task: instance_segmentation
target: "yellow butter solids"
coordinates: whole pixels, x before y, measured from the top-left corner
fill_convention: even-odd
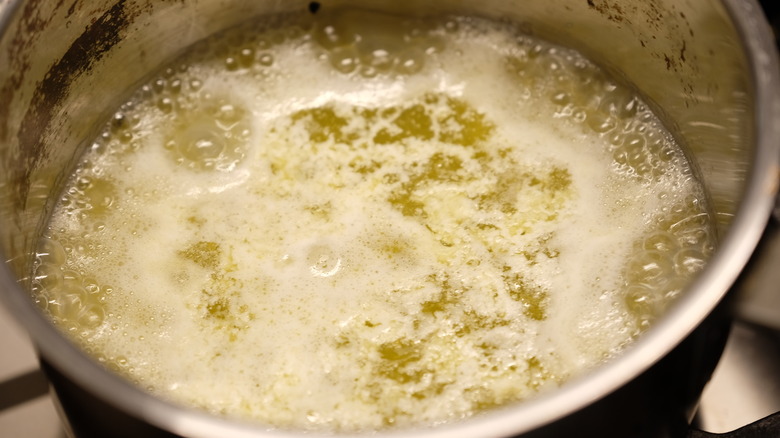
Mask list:
[[[680,148],[641,99],[576,52],[522,35],[510,26],[471,18],[409,20],[356,10],[271,26],[255,23],[209,38],[148,81],[110,120],[67,183],[39,247],[34,271],[34,298],[56,323],[102,363],[163,398],[218,414],[285,428],[318,431],[361,431],[454,421],[549,390],[611,358],[652,324],[703,266],[715,243],[705,196]]]

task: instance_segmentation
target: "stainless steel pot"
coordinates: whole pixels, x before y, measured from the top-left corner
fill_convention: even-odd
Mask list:
[[[703,383],[701,377],[712,367],[726,332],[719,319],[722,301],[755,250],[774,205],[780,171],[780,91],[775,45],[755,0],[637,0],[549,0],[542,2],[499,0],[466,1],[430,0],[321,0],[322,9],[358,2],[361,7],[419,15],[442,13],[471,14],[516,21],[529,32],[561,44],[576,47],[642,93],[684,145],[710,195],[718,221],[721,245],[704,271],[663,319],[615,360],[549,394],[455,424],[437,428],[397,431],[388,435],[409,437],[550,436],[576,432],[577,436],[685,436],[687,416]],[[7,263],[0,266],[1,298],[31,333],[74,430],[82,436],[290,437],[299,435],[219,419],[156,399],[100,367],[61,335],[32,304],[27,289],[34,246],[62,182],[90,138],[133,87],[165,61],[199,39],[254,16],[273,13],[310,13],[311,4],[303,0],[164,0],[10,1],[0,16],[0,248]]]

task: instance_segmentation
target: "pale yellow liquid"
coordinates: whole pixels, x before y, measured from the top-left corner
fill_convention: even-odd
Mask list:
[[[476,20],[408,21],[365,13],[348,12],[318,19],[313,27],[292,25],[262,30],[239,29],[204,43],[145,85],[113,118],[73,176],[54,213],[36,263],[34,294],[54,320],[101,362],[162,397],[212,412],[286,428],[326,431],[352,431],[453,421],[548,390],[614,356],[652,323],[702,267],[713,245],[704,195],[681,152],[644,103],[576,53],[519,35],[510,28]]]

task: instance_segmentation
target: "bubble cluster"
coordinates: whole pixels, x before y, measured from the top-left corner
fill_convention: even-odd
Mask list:
[[[628,175],[649,181],[662,175],[669,161],[684,162],[684,158],[672,139],[646,104],[640,100],[634,91],[609,76],[601,69],[584,59],[575,52],[521,37],[516,48],[510,51],[506,59],[506,68],[526,90],[525,98],[544,98],[554,106],[555,117],[572,121],[608,140],[606,147],[612,155],[617,170]]]
[[[81,174],[75,180],[75,184],[70,187],[63,195],[60,201],[62,206],[69,214],[78,216],[84,219],[88,217],[98,220],[108,213],[117,200],[119,194],[115,184],[112,179],[107,177],[101,178],[86,174]]]
[[[141,123],[142,115],[152,113],[169,127],[162,134],[161,145],[167,152],[167,156],[177,165],[196,171],[231,171],[244,159],[251,136],[251,124],[248,111],[240,100],[228,93],[215,93],[203,89],[203,83],[197,74],[189,70],[188,64],[183,63],[177,68],[169,68],[138,90],[132,100],[122,106],[93,145],[92,149],[102,155],[102,159],[122,163],[147,142],[146,138],[151,132],[145,124]],[[99,214],[113,201],[114,193],[111,178],[98,178],[83,176],[77,184],[66,193],[65,198],[74,198],[74,206],[83,210],[92,210],[91,214]],[[90,172],[90,166],[88,162],[78,171],[85,175]],[[89,202],[87,206],[80,206],[78,202]]]
[[[190,107],[181,108],[173,122],[173,126],[165,135],[164,146],[177,163],[195,170],[209,170],[230,171],[244,158],[251,132],[246,109],[225,99],[211,99],[205,98]]]
[[[668,214],[656,218],[647,235],[635,243],[633,252],[623,274],[625,279],[625,304],[627,309],[635,319],[635,335],[647,329],[669,306],[683,291],[692,278],[703,269],[714,248],[713,244],[714,240],[712,224],[708,214],[702,208],[701,203],[696,197],[690,197],[666,207]]]
[[[353,11],[347,10],[315,22],[312,34],[313,39],[324,51],[332,67],[341,73],[350,74],[354,73],[366,78],[372,78],[378,75],[408,75],[420,72],[425,64],[426,57],[444,50],[444,34],[457,31],[458,26],[457,21],[451,20],[440,26],[432,26],[428,22],[364,11]]]
[[[32,286],[37,304],[49,314],[53,320],[77,338],[86,339],[105,321],[105,298],[113,289],[109,286],[100,284],[93,278],[84,275],[77,270],[77,266],[68,257],[68,251],[57,240],[45,239],[41,242],[36,259]]]

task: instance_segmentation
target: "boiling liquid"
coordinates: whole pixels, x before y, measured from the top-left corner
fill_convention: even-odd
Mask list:
[[[702,266],[713,244],[703,193],[681,151],[644,103],[577,53],[523,36],[503,25],[464,18],[424,22],[347,12],[306,25],[238,29],[206,41],[145,85],[114,116],[73,175],[53,215],[36,261],[34,296],[56,322],[100,361],[157,395],[217,413],[287,428],[333,431],[372,430],[392,426],[442,423],[533,396],[611,358],[644,330]]]

